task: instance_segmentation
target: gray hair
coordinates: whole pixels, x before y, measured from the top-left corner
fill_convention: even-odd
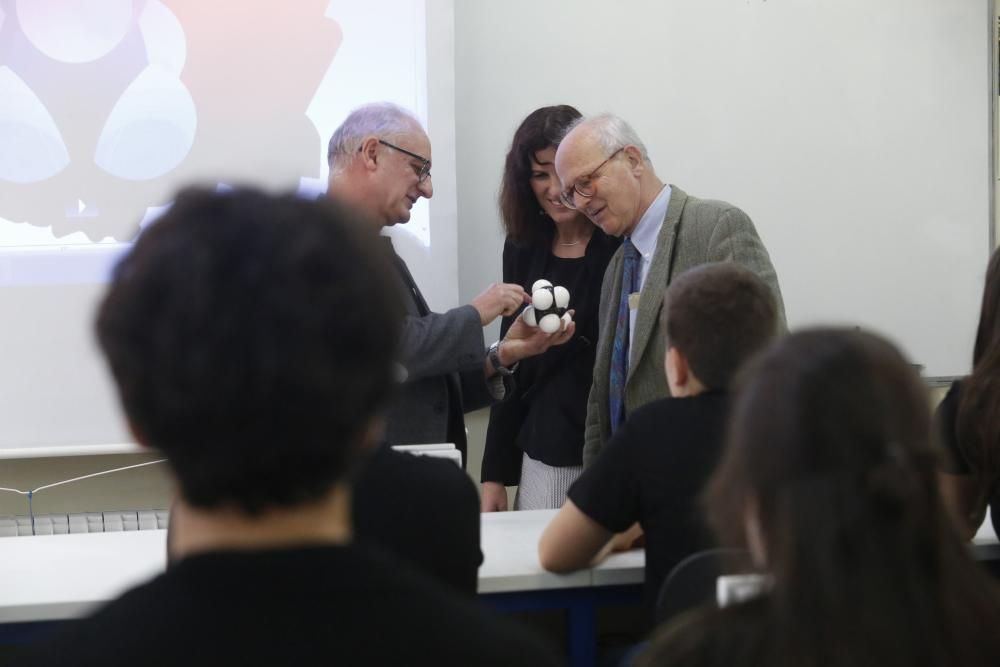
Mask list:
[[[643,161],[650,163],[647,149],[635,130],[623,119],[611,113],[603,113],[596,115],[577,119],[566,130],[566,134],[578,127],[583,127],[592,132],[594,140],[603,148],[605,154],[609,154],[627,145],[635,145],[639,150]]]
[[[390,102],[375,102],[354,109],[334,132],[328,144],[328,161],[331,172],[340,172],[360,149],[363,141],[366,137],[391,138],[415,132],[424,132],[421,123],[411,111]]]

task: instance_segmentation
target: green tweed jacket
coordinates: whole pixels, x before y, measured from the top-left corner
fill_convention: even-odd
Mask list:
[[[665,341],[659,318],[664,291],[674,277],[695,266],[710,262],[733,261],[745,266],[763,279],[774,292],[779,310],[781,329],[785,328],[784,308],[776,273],[766,250],[750,218],[739,208],[722,201],[704,200],[689,196],[676,186],[672,186],[670,200],[647,277],[640,294],[631,351],[631,361],[625,387],[625,405],[626,415],[648,402],[670,395],[664,372]],[[601,293],[599,316],[600,326],[593,380],[588,400],[584,449],[584,466],[592,462],[610,438],[609,375],[621,282],[623,252],[620,248],[612,258],[605,272]]]

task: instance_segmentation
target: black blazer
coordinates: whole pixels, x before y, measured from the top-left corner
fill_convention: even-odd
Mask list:
[[[587,398],[592,379],[598,326],[598,310],[601,284],[607,264],[621,242],[596,228],[585,252],[582,281],[571,295],[571,308],[575,309],[576,333],[572,340],[539,356],[522,361],[516,372],[514,385],[504,401],[492,407],[486,439],[482,470],[482,481],[495,481],[510,485],[519,483],[522,452],[551,466],[581,465]],[[528,292],[535,280],[545,277],[551,261],[551,241],[547,239],[529,244],[517,244],[509,239],[505,242],[503,254],[503,282],[521,284]],[[518,313],[501,321],[501,338],[507,331]]]

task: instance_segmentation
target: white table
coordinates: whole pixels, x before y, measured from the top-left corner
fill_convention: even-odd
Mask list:
[[[59,620],[78,617],[87,613],[97,605],[115,598],[124,591],[164,570],[166,530],[144,530],[139,531],[0,538],[0,623]],[[479,571],[479,593],[486,594],[642,584],[645,554],[641,551],[616,554],[597,567],[566,575],[553,574],[542,569],[538,562],[537,543],[542,532],[555,510],[483,514],[482,520],[482,546],[484,562]]]
[[[56,621],[79,617],[165,569],[166,530],[141,531],[0,538],[0,624]],[[543,571],[537,557],[537,541],[555,510],[483,514],[481,542],[485,560],[479,571],[479,592],[485,601],[501,609],[513,610],[562,608],[569,611],[571,665],[593,664],[594,609],[611,599],[639,600],[644,574],[644,552],[636,551],[614,554],[599,566],[563,576]],[[983,528],[972,546],[979,558],[993,558],[1000,547],[991,528]],[[17,637],[17,633],[0,632],[0,636]]]
[[[11,537],[0,538],[0,623],[11,623],[70,619],[84,615],[100,604],[115,598],[124,591],[163,571],[166,564],[166,530],[138,531]]]
[[[547,572],[540,566],[537,553],[538,544],[542,531],[558,510],[489,513],[482,515],[482,534],[481,541],[484,561],[479,571],[479,592],[483,594],[507,592],[549,590],[601,586],[642,584],[644,576],[645,553],[640,550],[613,555],[597,567],[563,575]]]
[[[544,529],[558,510],[533,511],[482,514],[482,546],[484,562],[479,571],[479,592],[481,597],[499,609],[512,612],[545,609],[565,609],[568,617],[569,661],[571,665],[589,666],[596,664],[596,610],[602,606],[638,605],[641,600],[641,590],[644,577],[645,554],[640,550],[614,554],[598,566],[564,575],[547,572],[540,566],[537,553],[539,539]]]
[[[40,627],[22,624],[44,623],[80,617],[165,569],[166,530],[139,531],[0,538],[0,625],[0,637],[10,640],[29,638]],[[556,510],[483,514],[481,542],[485,560],[479,571],[479,592],[486,603],[503,610],[566,609],[569,615],[571,665],[593,665],[595,610],[613,595],[638,603],[644,571],[644,553],[640,551],[615,554],[600,566],[566,575],[551,574],[540,568],[536,545],[545,526],[554,514]]]

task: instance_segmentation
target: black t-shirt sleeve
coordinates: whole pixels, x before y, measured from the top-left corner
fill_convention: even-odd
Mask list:
[[[451,461],[397,452],[385,445],[372,454],[356,480],[352,513],[356,538],[359,542],[377,545],[440,581],[446,582],[459,591],[474,595],[477,588],[478,568],[483,559],[480,547],[480,522],[478,493],[471,479]]]
[[[587,467],[568,491],[568,496],[583,513],[613,533],[624,531],[639,519],[640,492],[636,467],[635,453],[642,436],[642,425],[631,419],[623,425],[593,463]]]
[[[424,460],[435,465],[437,474],[427,476],[424,498],[417,511],[427,515],[425,524],[421,526],[422,538],[428,546],[428,569],[440,579],[451,581],[458,590],[472,594],[476,593],[478,581],[478,569],[483,560],[480,544],[480,516],[479,495],[471,479],[451,461],[440,459]]]
[[[942,465],[944,472],[959,475],[967,475],[973,472],[962,454],[958,444],[957,427],[957,419],[959,406],[961,399],[961,382],[954,382],[936,410],[934,417],[934,428],[939,441],[945,451],[945,459]]]

